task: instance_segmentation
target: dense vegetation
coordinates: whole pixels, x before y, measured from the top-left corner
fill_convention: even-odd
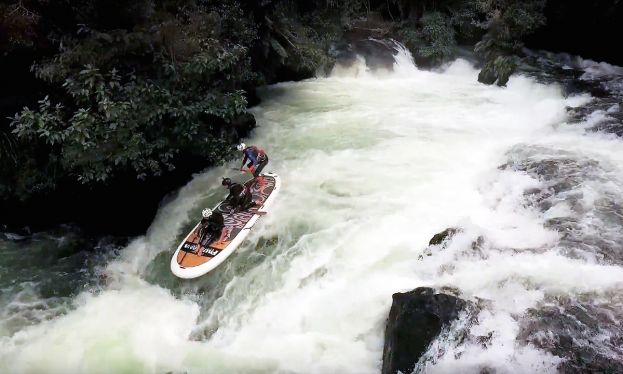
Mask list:
[[[301,2],[282,0],[86,0],[10,0],[0,5],[0,49],[3,55],[0,105],[0,201],[25,201],[45,197],[61,189],[84,189],[139,180],[154,181],[181,166],[191,164],[194,169],[216,163],[231,156],[232,144],[247,133],[255,123],[245,108],[255,100],[255,86],[282,80],[306,78],[331,67],[330,46],[364,20],[376,14],[386,35],[405,42],[421,66],[432,66],[452,57],[458,44],[471,44],[483,60],[480,82],[504,85],[515,67],[522,39],[546,23],[545,0],[320,0]]]

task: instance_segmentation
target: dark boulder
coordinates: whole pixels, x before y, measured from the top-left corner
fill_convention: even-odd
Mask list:
[[[445,241],[453,236],[461,230],[457,228],[448,228],[443,231],[434,235],[429,242],[429,246],[432,245],[437,245],[441,244]]]
[[[452,321],[456,320],[460,312],[466,308],[467,302],[454,296],[436,293],[433,289],[421,287],[406,293],[397,293],[393,295],[393,302],[386,325],[382,372],[384,374],[394,374],[400,371],[404,373],[411,373],[419,359],[426,351],[433,340],[437,337],[444,327],[448,326]]]
[[[441,250],[445,250],[449,244],[451,239],[456,235],[463,232],[463,229],[459,228],[448,228],[443,231],[436,234],[430,239],[428,246],[418,258],[418,259],[422,260],[426,256],[432,256],[436,251]],[[482,258],[486,258],[486,255],[483,251],[485,240],[483,236],[478,236],[476,240],[472,241],[470,248],[477,254]]]
[[[484,67],[479,73],[478,77],[478,81],[485,84],[490,85],[494,84],[498,78],[495,73],[491,67]]]
[[[343,41],[335,45],[331,52],[332,56],[336,59],[336,62],[344,66],[350,66],[357,61],[357,56],[361,56],[365,60],[366,66],[373,70],[381,69],[392,70],[395,60],[394,56],[397,54],[396,44],[390,41],[384,40],[366,39]]]
[[[559,365],[558,370],[563,373],[623,373],[623,328],[618,321],[623,317],[621,311],[612,307],[612,302],[586,302],[563,297],[558,297],[550,302],[555,304],[536,309],[529,309],[521,323],[521,328],[517,340],[550,352],[554,355],[564,359]]]
[[[361,56],[365,60],[366,66],[372,70],[382,69],[389,70],[393,70],[393,66],[395,62],[395,56],[398,52],[398,44],[391,40],[390,30],[393,24],[382,19],[380,15],[372,13],[364,20],[360,20],[353,23],[352,27],[343,34],[341,40],[334,44],[329,52],[330,56],[335,59],[336,63],[347,67],[353,65],[357,60],[357,56]]]

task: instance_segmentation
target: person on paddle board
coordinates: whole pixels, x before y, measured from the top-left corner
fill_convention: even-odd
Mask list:
[[[243,152],[244,156],[240,169],[242,172],[245,162],[249,161],[247,165],[248,168],[256,179],[257,180],[261,172],[268,162],[269,160],[264,150],[258,147],[254,146],[249,146],[247,147],[245,143],[241,143],[236,147],[239,151]]]
[[[229,202],[232,208],[232,211],[241,211],[249,209],[258,205],[252,199],[252,194],[247,187],[241,184],[234,182],[229,178],[223,178],[222,185],[226,187],[229,191],[229,194],[225,200]]]
[[[227,233],[224,224],[224,217],[219,211],[213,212],[210,208],[205,208],[202,212],[202,219],[200,225],[199,235],[200,241],[199,240],[200,245],[198,251],[200,251],[202,246],[206,248],[218,238],[218,243],[224,240]]]

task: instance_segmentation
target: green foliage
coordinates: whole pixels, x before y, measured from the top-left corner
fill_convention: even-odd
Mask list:
[[[401,39],[413,53],[418,63],[436,64],[452,56],[458,39],[463,42],[482,37],[475,47],[475,51],[484,58],[484,67],[479,80],[489,84],[495,83],[505,85],[516,66],[516,60],[513,56],[520,52],[522,47],[521,39],[545,23],[543,12],[545,0],[449,0],[440,2],[431,0],[412,2],[404,0],[395,0],[391,2],[399,8],[402,17],[397,32]]]
[[[448,17],[439,12],[432,12],[424,15],[421,20],[422,26],[420,32],[420,38],[423,42],[422,46],[418,48],[418,53],[425,58],[429,58],[435,61],[440,61],[453,55],[456,44],[455,37],[455,33],[449,21]]]
[[[440,12],[434,11],[433,12],[425,13],[415,25],[412,20],[403,21],[398,28],[398,32],[401,40],[411,50],[419,64],[430,65],[437,64],[453,56],[456,48],[455,31],[450,17]]]
[[[172,161],[180,148],[204,156],[208,162],[218,162],[228,154],[225,134],[233,132],[228,124],[246,111],[246,99],[240,85],[255,78],[251,70],[246,47],[224,38],[218,39],[223,21],[217,13],[204,8],[196,8],[191,12],[180,14],[174,19],[134,31],[120,30],[105,32],[82,30],[82,39],[67,39],[60,53],[52,59],[35,65],[33,69],[38,77],[54,84],[60,84],[65,93],[53,102],[48,96],[41,100],[37,109],[26,108],[12,119],[15,136],[25,141],[42,143],[56,156],[62,169],[82,182],[105,181],[116,173],[130,172],[141,178],[175,168]]]
[[[514,70],[522,38],[544,22],[542,13],[545,0],[375,0],[313,0],[306,2],[287,0],[120,0],[112,2],[103,0],[62,1],[11,0],[0,5],[0,49],[5,53],[20,49],[43,50],[32,66],[32,73],[47,84],[40,96],[22,101],[32,104],[11,117],[11,127],[0,129],[0,196],[16,195],[22,197],[56,188],[61,179],[92,183],[108,182],[119,175],[143,178],[160,175],[174,168],[181,155],[202,156],[209,165],[230,156],[231,145],[239,135],[235,127],[247,113],[245,91],[265,82],[285,77],[305,77],[333,63],[327,51],[345,30],[353,29],[376,10],[385,9],[396,23],[395,31],[420,61],[435,65],[453,56],[458,41],[483,37],[474,49],[485,59],[479,81],[504,85]],[[366,26],[374,28],[377,22],[385,28],[385,21],[378,19]]]
[[[485,15],[485,21],[480,23],[480,27],[484,28],[498,40],[504,40],[508,41],[520,39],[545,23],[543,12],[546,0],[475,0],[474,4],[477,10]]]
[[[331,43],[337,40],[341,33],[339,16],[330,8],[340,5],[331,2],[327,2],[328,9],[303,13],[295,3],[285,1],[276,4],[271,16],[266,18],[266,25],[270,32],[269,44],[271,49],[282,64],[294,71],[313,73],[319,69],[330,65],[332,61],[328,54]],[[348,5],[342,4],[344,10]]]
[[[488,31],[476,45],[474,50],[485,59],[485,65],[479,76],[479,81],[488,84],[496,83],[502,86],[506,84],[509,77],[515,69],[517,64],[515,56],[522,48],[521,38],[530,33],[546,22],[542,12],[545,5],[545,0],[531,0],[527,1],[513,0],[477,0],[474,4],[478,10],[486,16],[485,21],[478,24],[478,26]]]
[[[11,133],[4,131],[0,131],[0,163],[6,165],[10,165],[14,166],[17,165],[17,150],[18,146],[17,142],[15,138]]]
[[[0,6],[0,50],[31,45],[33,38],[45,44],[45,51],[33,64],[31,69],[35,76],[46,83],[43,96],[23,101],[32,103],[10,118],[11,127],[0,133],[0,197],[12,195],[28,198],[31,194],[55,189],[60,180],[87,183],[109,182],[117,176],[144,178],[160,175],[174,168],[180,158],[200,156],[209,164],[218,162],[231,155],[232,145],[249,122],[245,92],[264,81],[263,77],[281,69],[300,72],[300,76],[310,76],[318,69],[332,64],[327,52],[330,45],[341,33],[343,19],[370,8],[370,2],[361,0],[333,1],[318,1],[302,4],[288,0],[264,0],[260,2],[241,0],[121,0],[112,2],[100,0],[49,2],[45,1],[13,0],[11,4]]]

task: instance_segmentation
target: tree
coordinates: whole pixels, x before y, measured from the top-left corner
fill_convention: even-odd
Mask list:
[[[475,51],[484,58],[485,64],[478,77],[479,81],[488,84],[496,83],[501,86],[506,85],[509,78],[516,68],[517,62],[516,54],[520,52],[523,46],[521,39],[546,22],[543,13],[546,0],[476,0],[474,4],[477,10],[484,15],[485,21],[477,23],[479,27],[487,31],[480,42],[476,44]]]
[[[53,98],[47,96],[40,100],[37,109],[26,108],[12,119],[13,132],[21,140],[39,143],[48,148],[64,174],[72,175],[82,182],[105,181],[118,172],[132,172],[140,179],[174,168],[173,159],[180,150],[190,151],[205,157],[210,162],[217,162],[227,155],[232,133],[231,123],[246,111],[246,99],[241,86],[257,77],[251,72],[247,47],[221,33],[228,27],[219,12],[199,6],[185,8],[173,17],[137,26],[131,31],[121,29],[103,32],[82,27],[78,37],[63,38],[60,52],[53,59],[33,65],[33,70],[38,77],[53,85],[60,85],[62,91]]]

